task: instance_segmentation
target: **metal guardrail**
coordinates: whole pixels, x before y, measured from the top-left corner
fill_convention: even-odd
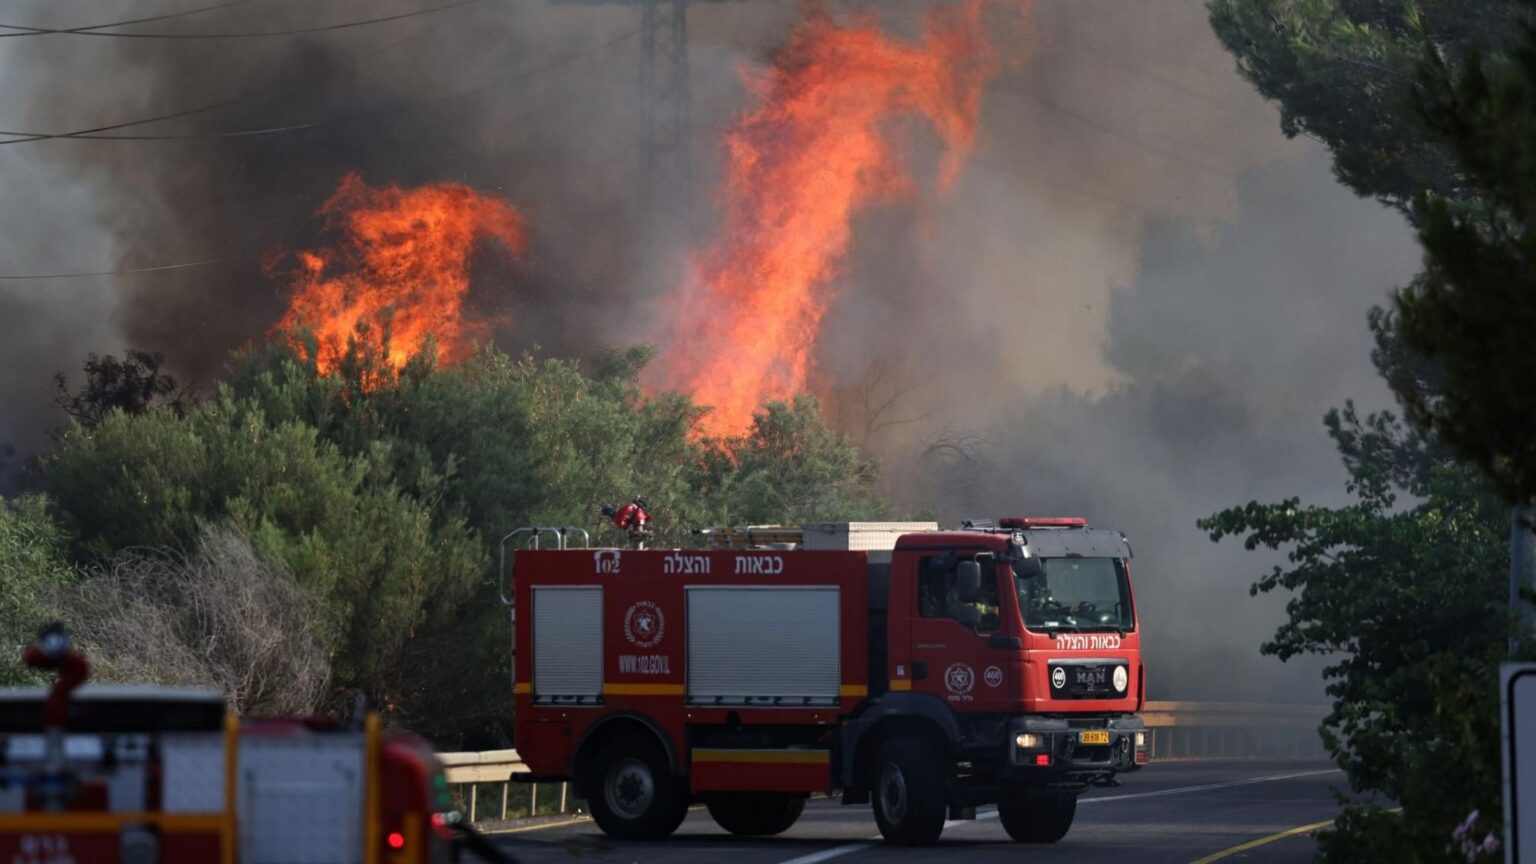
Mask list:
[[[1252,758],[1329,759],[1317,730],[1329,709],[1325,706],[1284,704],[1168,701],[1146,703],[1142,715],[1149,729],[1149,753],[1151,758]]]
[[[509,817],[511,774],[527,770],[515,749],[475,752],[439,753],[438,758],[444,766],[447,781],[450,786],[458,786],[469,822],[478,822],[480,787],[485,784],[500,784],[499,818],[506,821]],[[516,815],[529,817],[538,815],[540,784],[527,784],[528,796],[526,811]],[[567,783],[559,783],[558,813],[569,812],[569,787]]]
[[[1177,758],[1239,759],[1243,758],[1328,759],[1317,730],[1328,710],[1325,706],[1249,703],[1166,701],[1146,703],[1142,716],[1149,729],[1149,749],[1152,760]],[[460,787],[469,822],[479,821],[479,787],[488,784],[500,785],[500,819],[509,819],[511,774],[526,770],[515,749],[476,752],[441,753],[437,756],[445,767],[448,784]],[[528,801],[517,809],[517,815],[538,816],[539,784],[528,784]],[[569,784],[559,783],[558,813],[570,812]]]

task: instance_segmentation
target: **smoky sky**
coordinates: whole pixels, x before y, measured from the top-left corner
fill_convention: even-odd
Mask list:
[[[1035,0],[1027,29],[1012,21],[992,29],[1006,67],[986,91],[975,151],[951,190],[933,185],[934,136],[910,129],[914,197],[861,212],[816,345],[817,386],[834,421],[884,464],[886,491],[899,508],[952,518],[1036,513],[1081,515],[1131,536],[1155,696],[1260,698],[1316,696],[1315,667],[1259,659],[1256,645],[1282,615],[1276,598],[1249,600],[1245,588],[1267,561],[1203,539],[1193,520],[1226,505],[1293,495],[1338,501],[1344,478],[1319,418],[1347,396],[1387,403],[1369,365],[1364,312],[1412,273],[1419,257],[1401,219],[1338,188],[1319,147],[1280,135],[1276,109],[1254,94],[1210,32],[1200,0]],[[571,357],[656,334],[690,251],[713,240],[721,131],[751,105],[740,72],[769,60],[800,14],[797,2],[700,3],[690,11],[693,184],[656,192],[693,217],[663,236],[646,224],[658,202],[639,200],[638,12],[633,6],[529,1],[480,3],[400,21],[304,36],[219,40],[117,39],[60,35],[0,39],[0,129],[63,132],[197,108],[207,110],[121,132],[195,137],[152,141],[44,141],[0,146],[0,273],[97,271],[217,259],[206,266],[120,277],[0,283],[0,438],[35,452],[59,418],[49,410],[48,380],[94,351],[161,350],[183,380],[207,386],[231,349],[263,336],[285,307],[285,286],[262,271],[262,255],[321,244],[315,210],[352,170],[374,185],[458,181],[507,198],[528,217],[529,254],[518,263],[489,248],[476,258],[470,307],[508,322],[496,335],[502,347]],[[136,29],[160,32],[251,32],[306,27],[430,8],[427,0],[257,0]],[[36,1],[6,4],[0,23],[68,27],[104,22],[101,7]],[[916,36],[928,0],[848,1],[827,8],[876,14],[895,33]],[[116,18],[193,8],[192,0],[166,1]],[[315,125],[295,131],[221,137],[219,133]]]
[[[1309,503],[1342,504],[1346,477],[1321,424],[1325,410],[1353,398],[1369,409],[1389,406],[1389,395],[1371,370],[1364,313],[1411,273],[1417,255],[1400,218],[1337,187],[1322,157],[1252,170],[1239,179],[1234,217],[1202,234],[1185,221],[1158,219],[1145,228],[1137,278],[1110,293],[1102,343],[1083,347],[1101,353],[1120,381],[1097,393],[1059,384],[1032,396],[1019,388],[996,388],[950,409],[951,415],[975,419],[974,455],[983,465],[958,485],[950,465],[914,483],[946,494],[946,514],[1005,515],[1016,512],[1079,515],[1126,532],[1135,550],[1138,597],[1156,698],[1267,699],[1318,695],[1315,657],[1282,665],[1258,655],[1258,639],[1269,636],[1280,619],[1284,597],[1248,598],[1248,586],[1280,557],[1244,552],[1239,541],[1213,545],[1195,527],[1195,520],[1225,507],[1298,495]],[[1026,343],[1050,321],[1030,323],[1024,313],[1015,336]]]

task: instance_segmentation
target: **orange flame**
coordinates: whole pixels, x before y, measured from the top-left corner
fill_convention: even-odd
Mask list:
[[[725,212],[721,234],[710,249],[698,256],[699,284],[678,292],[670,342],[650,385],[693,392],[698,403],[714,407],[703,423],[706,434],[736,434],[750,427],[753,411],[767,401],[791,397],[806,388],[817,334],[850,245],[851,219],[861,208],[910,196],[914,183],[890,138],[892,119],[918,116],[932,125],[945,147],[937,180],[942,191],[954,182],[973,146],[984,85],[997,73],[999,63],[984,29],[983,12],[1001,0],[970,0],[929,10],[921,42],[902,42],[886,36],[871,15],[842,26],[814,6],[766,72],[745,75],[759,106],[736,121],[725,135],[725,174],[719,194]]]
[[[438,360],[452,362],[466,357],[474,340],[485,335],[492,321],[464,319],[463,303],[469,287],[469,262],[477,242],[485,237],[501,241],[515,257],[525,252],[524,221],[510,203],[454,182],[406,189],[393,185],[373,189],[354,173],[343,178],[337,191],[318,209],[327,230],[340,235],[332,250],[299,252],[290,307],[274,329],[279,332],[298,324],[309,327],[317,337],[320,353],[315,359],[321,371],[331,371],[345,353],[349,338],[366,338],[382,349],[383,331],[389,330],[388,361],[397,370],[422,348],[429,335],[436,337]],[[367,325],[367,337],[358,337],[359,324]]]

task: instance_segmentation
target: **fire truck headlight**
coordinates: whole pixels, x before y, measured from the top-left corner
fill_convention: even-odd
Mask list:
[[[1112,682],[1114,687],[1117,692],[1124,693],[1128,684],[1128,676],[1125,665],[1117,665],[1112,674]]]
[[[1145,731],[1137,731],[1135,734],[1135,748],[1139,750],[1146,748],[1146,735]]]
[[[1016,745],[1019,749],[1035,749],[1043,746],[1044,742],[1043,736],[1033,733],[1019,733],[1016,737],[1015,741]]]

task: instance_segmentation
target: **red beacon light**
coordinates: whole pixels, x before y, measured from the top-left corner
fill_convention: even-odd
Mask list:
[[[1076,517],[1006,517],[998,519],[999,527],[1010,529],[1060,528],[1086,528],[1088,524],[1086,518]]]

